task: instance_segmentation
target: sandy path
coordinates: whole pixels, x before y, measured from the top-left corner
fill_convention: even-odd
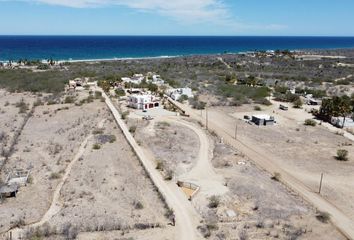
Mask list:
[[[146,155],[141,147],[137,143],[131,134],[128,128],[122,119],[120,114],[114,106],[112,102],[103,91],[99,88],[96,89],[102,92],[102,96],[107,100],[105,102],[111,111],[117,123],[121,129],[124,135],[128,142],[131,146],[138,157],[141,163],[149,175],[149,176],[162,195],[165,199],[168,206],[174,210],[176,219],[176,239],[181,240],[191,240],[202,239],[201,235],[197,231],[196,227],[198,226],[200,220],[199,216],[193,208],[188,200],[178,188],[176,184],[172,182],[168,183],[164,181],[161,175],[155,168],[150,158]]]
[[[270,173],[277,172],[281,174],[281,181],[292,189],[317,208],[322,211],[328,212],[331,216],[331,222],[349,239],[354,240],[354,222],[349,217],[320,195],[312,191],[299,180],[272,161],[265,153],[257,151],[252,148],[254,142],[244,142],[239,140],[235,140],[232,136],[233,132],[223,124],[223,119],[209,119],[209,128],[214,131],[228,143],[232,146],[241,151],[260,167]],[[183,109],[193,118],[199,121],[203,121],[200,115],[196,114],[194,110],[185,105],[175,102],[176,105]]]
[[[60,200],[60,193],[62,188],[69,177],[71,172],[72,168],[80,158],[81,158],[85,151],[88,142],[93,136],[91,133],[89,136],[85,138],[80,147],[78,151],[71,162],[68,165],[65,170],[65,172],[60,182],[57,186],[54,192],[52,201],[50,206],[46,213],[43,216],[40,221],[26,226],[25,229],[18,228],[11,230],[13,239],[15,240],[20,238],[23,234],[25,230],[26,229],[31,228],[39,227],[43,225],[43,224],[47,222],[61,210],[62,204]],[[98,124],[98,128],[102,128],[105,121],[105,119],[104,119]]]
[[[231,69],[231,66],[224,61],[223,58],[219,57],[217,59],[221,62],[229,69]]]
[[[197,160],[195,166],[187,173],[179,177],[179,180],[196,184],[201,187],[201,192],[208,196],[217,195],[222,195],[228,191],[228,189],[224,184],[225,182],[222,176],[217,174],[214,170],[211,162],[212,156],[212,149],[210,145],[209,139],[205,132],[201,129],[197,127],[190,123],[183,121],[170,118],[164,118],[165,121],[173,122],[177,124],[182,125],[190,129],[197,134],[200,142],[200,147]]]

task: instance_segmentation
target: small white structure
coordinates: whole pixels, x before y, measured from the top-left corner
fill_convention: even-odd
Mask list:
[[[257,125],[260,126],[266,126],[273,125],[275,124],[275,120],[274,117],[264,114],[262,115],[254,115],[253,114],[252,119],[251,121]]]
[[[153,75],[152,78],[152,83],[160,86],[164,84],[165,83],[163,79],[162,80],[160,75]]]
[[[194,96],[192,92],[192,89],[190,88],[180,88],[178,89],[171,89],[167,91],[168,94],[173,100],[177,101],[182,97],[180,96],[185,95],[189,98],[193,98]]]
[[[141,84],[141,83],[145,78],[143,74],[134,74],[133,77],[129,78],[131,77],[124,77],[120,79],[125,83]]]
[[[133,95],[129,96],[128,102],[129,107],[142,110],[145,110],[153,108],[159,107],[160,105],[159,99],[153,96],[153,95],[146,94],[144,95]]]

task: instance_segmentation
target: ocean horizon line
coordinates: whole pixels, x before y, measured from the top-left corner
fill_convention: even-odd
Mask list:
[[[280,50],[303,51],[307,50],[324,49],[330,50],[354,48],[354,37],[278,37],[272,36],[264,37],[240,36],[236,37],[230,36],[123,36],[30,36],[24,35],[22,36],[8,35],[6,36],[0,36],[0,61],[16,61],[20,59],[37,60],[43,60],[52,59],[56,61],[97,61],[114,60],[139,59],[169,57],[176,57],[198,55],[237,54],[244,52],[255,51]]]

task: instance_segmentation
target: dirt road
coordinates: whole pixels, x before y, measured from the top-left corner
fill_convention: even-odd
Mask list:
[[[251,143],[245,143],[239,140],[234,139],[233,135],[234,133],[224,126],[222,119],[209,119],[208,124],[209,129],[214,131],[220,137],[224,139],[224,141],[242,152],[258,165],[261,168],[271,173],[277,172],[281,174],[281,181],[298,193],[305,199],[312,204],[319,210],[327,212],[331,215],[331,221],[347,238],[354,239],[354,222],[334,205],[330,203],[320,195],[312,191],[299,180],[280,167],[265,155],[253,149]],[[188,106],[176,102],[174,103],[183,109],[193,118],[204,123],[206,121],[198,114]]]
[[[137,143],[131,134],[128,128],[122,119],[120,114],[114,106],[112,102],[103,91],[99,88],[96,89],[102,92],[102,96],[107,100],[105,102],[111,111],[117,123],[121,129],[124,135],[138,157],[141,163],[149,175],[151,179],[162,195],[165,199],[168,206],[173,209],[175,214],[176,220],[176,239],[181,240],[193,240],[202,239],[201,235],[197,231],[196,227],[198,226],[200,219],[198,215],[193,208],[188,200],[178,188],[176,184],[172,183],[166,183],[163,179],[161,175],[156,169],[151,160],[145,155],[143,150]]]
[[[196,133],[199,139],[200,143],[200,147],[196,164],[189,172],[180,176],[178,180],[189,182],[196,184],[201,187],[201,192],[207,196],[218,195],[222,195],[228,191],[224,184],[225,182],[222,176],[217,174],[214,170],[211,162],[212,156],[212,149],[210,145],[209,139],[204,130],[201,129],[188,122],[175,119],[171,118],[163,118],[164,121],[168,121],[173,122],[177,124],[182,125]]]

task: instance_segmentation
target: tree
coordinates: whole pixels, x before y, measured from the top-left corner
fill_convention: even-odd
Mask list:
[[[321,106],[320,111],[320,115],[326,117],[328,120],[332,117],[343,117],[343,124],[343,128],[345,123],[346,118],[349,114],[353,112],[353,108],[351,98],[347,97],[349,96],[344,96],[340,97],[336,96],[331,99],[324,99]]]
[[[296,108],[301,108],[303,104],[302,100],[299,98],[293,102],[293,107]]]

